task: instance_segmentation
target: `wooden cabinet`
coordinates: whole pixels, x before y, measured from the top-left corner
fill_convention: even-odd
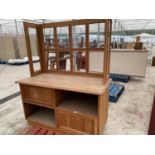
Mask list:
[[[106,122],[108,111],[108,93],[106,93],[108,89],[109,81],[108,77],[110,60],[110,49],[111,35],[112,21],[107,19],[84,19],[80,20],[76,20],[52,23],[39,24],[24,22],[25,37],[31,77],[19,81],[25,116],[29,124],[35,125],[65,132],[72,134],[101,134]],[[31,36],[30,29],[33,29],[37,32],[35,37],[37,38],[40,70],[36,71],[33,61],[32,56],[33,49],[31,49],[31,44],[30,40]],[[103,70],[100,72],[92,72],[89,66],[92,62],[89,56],[92,51],[99,53],[101,53],[101,57],[105,60],[101,62]],[[103,40],[98,41],[98,46],[89,47],[91,33],[95,33],[91,29],[92,25],[93,27],[97,24],[97,26],[101,33],[97,33]],[[75,39],[74,35],[82,35],[77,31],[72,30],[79,30],[79,26],[84,29],[81,39],[80,47],[75,47],[76,43]],[[78,65],[77,53],[81,53],[81,55],[85,57],[85,61],[82,67]],[[67,63],[62,67],[61,59],[65,59]],[[51,67],[51,60],[54,56],[54,62]],[[64,46],[60,46],[60,41],[62,42]],[[49,44],[53,46],[48,46]]]
[[[109,98],[107,93],[103,94],[106,96],[92,94],[82,93],[64,90],[47,88],[38,86],[22,84],[20,84],[21,92],[22,97],[25,116],[29,123],[49,128],[57,129],[67,133],[74,134],[97,134],[101,133],[106,122],[107,116],[107,110],[106,105],[107,107],[108,101],[103,99]],[[100,108],[103,107],[103,110]]]

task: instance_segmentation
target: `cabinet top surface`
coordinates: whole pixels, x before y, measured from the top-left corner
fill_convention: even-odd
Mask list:
[[[105,91],[108,86],[108,82],[105,86],[103,83],[103,79],[98,77],[89,77],[74,75],[55,74],[53,74],[47,73],[44,73],[31,77],[18,81],[17,82],[17,83],[22,84],[37,86],[49,88],[53,88],[58,89],[71,91],[87,93],[92,94],[98,95],[102,95]]]

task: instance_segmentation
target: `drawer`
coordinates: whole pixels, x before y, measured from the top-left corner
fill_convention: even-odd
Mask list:
[[[53,90],[48,88],[41,87],[35,86],[26,85],[22,85],[21,87],[22,91],[22,96],[24,100],[29,101],[35,102],[40,104],[44,104],[50,106],[54,106],[53,94]]]
[[[68,131],[74,134],[74,133],[77,134],[97,134],[97,120],[94,116],[94,118],[87,116],[83,116],[79,114],[76,114],[61,110],[56,110],[56,117],[57,123],[57,127],[63,129],[67,132]]]

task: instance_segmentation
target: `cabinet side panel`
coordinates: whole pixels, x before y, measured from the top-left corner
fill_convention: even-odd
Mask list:
[[[103,94],[105,95],[98,96],[98,134],[101,134],[102,133],[105,126],[108,114],[109,101],[108,100],[108,90],[105,90],[107,91]]]
[[[54,91],[54,95],[53,95],[54,97],[54,101],[56,106],[57,106],[64,101],[64,99],[68,96],[68,92],[66,91],[58,90],[54,89],[53,93]]]
[[[26,110],[24,106],[23,99],[23,93],[24,95],[23,89],[23,85],[19,84],[21,97],[22,101],[23,109],[25,118],[25,120],[27,116],[26,115]]]
[[[25,117],[26,120],[37,108],[38,107],[30,104],[29,104],[23,102],[23,105]]]

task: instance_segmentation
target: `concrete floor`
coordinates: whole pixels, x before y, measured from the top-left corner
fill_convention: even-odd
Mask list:
[[[110,103],[109,114],[106,126],[103,134],[109,135],[124,134],[147,134],[150,117],[151,112],[154,93],[155,75],[155,67],[149,67],[148,65],[146,72],[146,78],[133,78],[127,83],[123,83],[125,86],[125,90],[117,103]],[[27,126],[24,116],[20,96],[19,96],[0,105],[0,134],[19,134],[19,132]],[[29,76],[29,70],[28,65],[19,66],[0,65],[0,99],[10,95],[19,91],[19,86],[13,82]]]

